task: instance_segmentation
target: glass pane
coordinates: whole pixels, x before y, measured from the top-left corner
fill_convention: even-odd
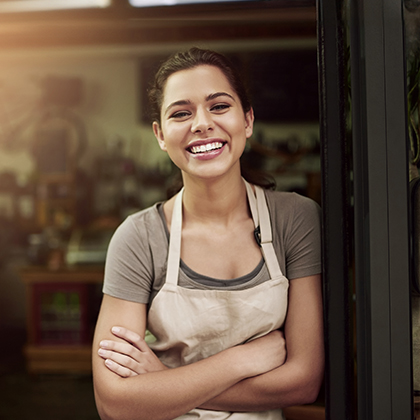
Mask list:
[[[123,7],[123,2],[115,2],[115,8],[122,6],[124,12],[103,18],[89,10],[90,21],[81,10],[74,18],[41,25],[41,15],[15,17],[2,30],[0,40],[0,226],[0,333],[7,338],[7,346],[0,347],[0,389],[5,390],[0,400],[0,418],[26,418],[34,413],[43,418],[63,419],[71,411],[74,418],[97,418],[92,391],[89,351],[77,352],[87,346],[97,316],[101,287],[84,289],[83,269],[86,264],[97,264],[109,231],[115,228],[115,220],[165,198],[167,179],[172,175],[172,168],[154,140],[149,120],[143,117],[147,73],[155,60],[191,45],[213,48],[230,55],[243,69],[255,98],[257,119],[254,138],[248,143],[245,158],[270,172],[281,189],[298,191],[320,202],[320,171],[317,82],[315,0],[284,0],[285,11],[273,2],[248,2],[234,7],[223,3],[204,6],[213,14],[201,14],[197,4],[184,6],[191,19],[173,19],[174,9],[180,13],[181,6],[168,6],[158,11]],[[42,266],[40,283],[45,281],[44,267],[54,268],[54,283],[67,270],[66,263],[82,289],[38,290],[25,301],[22,279],[13,267],[22,261],[26,264]],[[26,371],[22,345],[33,339],[33,353],[25,353],[32,369],[44,375],[45,364],[51,364],[53,373],[45,393],[45,376],[34,384]],[[71,355],[51,361],[46,345],[71,347]],[[302,408],[311,419],[323,414],[323,393],[315,406]],[[77,194],[71,195],[73,178],[66,174],[77,167]],[[63,369],[81,376],[79,381],[61,376]],[[25,330],[26,315],[34,340]],[[29,300],[36,308],[32,312],[24,307]],[[67,361],[76,360],[79,366],[67,368]],[[34,365],[37,354],[41,354],[43,364]],[[143,12],[155,18],[136,19]],[[17,394],[22,404],[15,404]],[[25,3],[9,1],[0,3]]]
[[[413,345],[413,384],[415,411],[415,418],[420,419],[420,263],[420,253],[420,179],[419,175],[420,145],[420,90],[419,86],[420,76],[420,3],[416,0],[404,0],[405,39],[406,45],[407,73],[407,115],[409,139],[409,175],[411,199],[411,204],[412,266],[412,323]]]

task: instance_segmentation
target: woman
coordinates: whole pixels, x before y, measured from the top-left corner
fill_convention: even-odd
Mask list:
[[[160,146],[181,170],[184,187],[175,197],[129,217],[119,228],[111,241],[107,258],[103,301],[95,333],[93,363],[95,393],[98,410],[102,419],[256,419],[277,420],[283,418],[281,407],[312,402],[317,397],[323,375],[323,344],[320,263],[319,209],[313,201],[295,194],[269,191],[248,183],[241,175],[240,160],[247,139],[252,135],[254,116],[242,83],[225,57],[215,52],[194,48],[170,58],[157,73],[150,97],[155,112],[153,129]],[[148,346],[144,340],[146,328],[156,337],[156,341]]]

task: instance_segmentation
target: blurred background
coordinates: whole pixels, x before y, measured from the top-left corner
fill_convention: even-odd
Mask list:
[[[90,345],[100,303],[104,261],[108,242],[115,228],[127,215],[165,199],[176,170],[154,140],[148,115],[146,90],[150,79],[159,63],[172,52],[193,46],[216,49],[228,55],[241,71],[249,87],[256,118],[254,135],[247,146],[244,159],[274,175],[278,189],[299,192],[320,202],[320,173],[316,39],[316,13],[313,1],[286,1],[190,2],[138,1],[131,4],[124,0],[0,0],[0,338],[0,419],[97,419],[91,382]]]

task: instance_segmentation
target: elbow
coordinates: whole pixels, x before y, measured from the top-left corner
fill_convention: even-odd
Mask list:
[[[97,403],[97,405],[96,403],[98,413],[101,420],[116,420],[116,419],[113,414],[106,406],[102,405],[101,405]]]
[[[125,393],[120,393],[114,390],[114,393],[106,393],[102,396],[99,392],[95,392],[95,400],[98,413],[101,420],[149,420],[152,418],[156,420],[173,418],[162,412],[156,411],[156,407],[151,407],[143,401],[142,403],[137,399],[134,405],[131,397],[126,398]]]
[[[127,405],[121,403],[121,401],[114,397],[109,395],[105,397],[100,395],[98,392],[95,392],[95,398],[96,406],[99,416],[101,420],[132,420],[133,416],[127,413]],[[141,420],[141,416],[136,416],[137,419]]]
[[[294,398],[291,398],[294,400],[293,405],[303,405],[310,404],[314,403],[317,399],[319,395],[321,388],[323,384],[324,374],[322,369],[315,371],[306,371],[305,373],[301,372],[300,379],[295,389]]]
[[[298,406],[312,404],[317,400],[319,394],[320,388],[312,385],[313,384],[304,384],[297,389],[293,392],[289,394],[288,402],[280,408],[284,408],[290,406]]]
[[[299,393],[300,395],[300,405],[313,404],[317,400],[322,386],[324,382],[324,373],[325,365],[323,354],[316,363],[305,364],[302,370],[300,371],[301,389]]]
[[[97,395],[95,395],[96,406],[99,416],[101,420],[122,420],[121,416],[121,412],[117,409],[115,404],[112,403],[114,402],[108,401],[104,401]]]
[[[320,391],[321,385],[322,384],[315,383],[317,384],[309,383],[302,387],[302,389],[299,393],[298,399],[299,399],[298,405],[303,405],[310,404],[314,403],[317,399]]]
[[[120,407],[118,403],[114,404],[113,402],[102,403],[97,401],[96,404],[98,413],[101,420],[132,420],[132,416],[127,416],[125,410],[121,407]],[[141,415],[135,418],[141,419]]]

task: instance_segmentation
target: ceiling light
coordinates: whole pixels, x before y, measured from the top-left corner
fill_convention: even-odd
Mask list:
[[[0,13],[5,12],[31,12],[38,11],[57,10],[74,9],[97,8],[102,8],[110,6],[112,0],[5,0],[0,2]]]
[[[164,6],[168,6],[188,4],[207,3],[228,2],[243,1],[245,0],[129,0],[130,4],[135,7],[145,7]]]

